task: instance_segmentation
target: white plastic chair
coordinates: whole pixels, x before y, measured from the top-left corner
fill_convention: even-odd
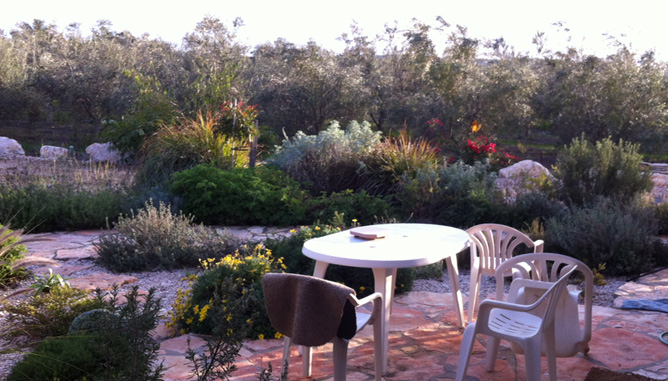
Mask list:
[[[590,268],[580,261],[574,258],[560,254],[552,253],[539,253],[516,256],[498,267],[496,300],[503,300],[503,277],[500,273],[512,272],[514,279],[520,278],[541,281],[529,287],[516,288],[509,292],[507,301],[512,303],[529,304],[534,302],[555,282],[566,272],[577,266],[577,270],[584,279],[584,293],[583,297],[584,311],[584,317],[581,321],[578,307],[580,296],[583,290],[575,285],[568,285],[566,289],[562,294],[558,303],[555,318],[555,327],[556,339],[555,356],[560,357],[571,357],[579,353],[588,354],[592,328],[593,282],[593,274]],[[522,353],[522,348],[514,343],[511,348],[517,353]],[[497,348],[499,344],[497,340],[491,344]],[[545,347],[541,353],[546,354]]]
[[[518,230],[508,226],[492,223],[476,225],[466,230],[470,237],[471,241],[470,249],[471,265],[471,272],[469,296],[468,323],[472,321],[477,305],[482,275],[495,276],[496,270],[499,265],[505,261],[513,257],[515,250],[523,244],[529,250],[533,249],[533,253],[539,253],[543,251],[544,243],[542,240],[533,240],[528,236]],[[527,253],[524,250],[521,254]],[[510,276],[509,272],[506,276]]]
[[[477,334],[484,334],[489,336],[486,352],[487,366],[487,371],[493,371],[497,348],[492,348],[489,338],[504,339],[518,344],[524,349],[526,366],[526,380],[540,380],[541,370],[541,349],[543,340],[547,351],[548,368],[551,380],[556,380],[556,358],[554,354],[555,343],[554,318],[559,296],[565,290],[569,276],[574,272],[576,268],[571,268],[536,301],[530,305],[523,305],[495,300],[485,300],[481,303],[477,321],[467,326],[463,336],[455,380],[461,381],[465,376],[474,342]],[[541,282],[528,279],[514,279],[511,285],[511,290]],[[539,317],[532,313],[540,308],[544,310]]]
[[[303,377],[311,377],[312,346],[319,346],[329,342],[333,342],[334,381],[342,381],[346,380],[347,353],[349,340],[369,323],[373,325],[375,368],[375,380],[380,381],[382,374],[382,337],[381,324],[372,324],[376,318],[380,319],[383,306],[382,294],[378,292],[357,300],[354,290],[341,284],[310,276],[296,274],[268,273],[263,276],[263,290],[265,294],[265,304],[272,326],[284,335],[283,366],[288,368],[290,353],[290,344],[302,345]],[[373,305],[370,311],[359,307],[369,304]]]

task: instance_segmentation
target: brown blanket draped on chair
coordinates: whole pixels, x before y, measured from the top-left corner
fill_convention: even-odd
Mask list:
[[[348,300],[348,296],[355,293],[353,289],[331,281],[295,274],[268,273],[264,275],[263,284],[265,303],[272,325],[282,334],[291,338],[294,344],[302,345],[311,347],[324,345],[336,336],[345,339],[351,339],[356,332],[356,321],[355,308]]]

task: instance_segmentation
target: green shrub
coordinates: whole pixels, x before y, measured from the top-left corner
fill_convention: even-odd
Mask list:
[[[343,215],[346,225],[352,225],[354,218],[359,225],[369,225],[377,222],[379,218],[387,217],[390,212],[388,197],[383,198],[371,196],[363,190],[355,194],[351,189],[346,191],[332,193],[328,195],[323,193],[320,197],[312,199],[306,200],[306,220],[313,221],[323,221],[336,213]]]
[[[6,301],[2,303],[2,308],[6,314],[1,332],[4,339],[11,340],[23,339],[32,342],[55,336],[66,335],[73,320],[84,312],[104,306],[100,301],[89,298],[87,292],[73,288],[65,287],[53,287],[49,293],[41,293],[29,299],[18,301]]]
[[[134,287],[131,292],[126,294],[127,302],[121,306],[117,305],[118,288],[112,290],[110,299],[98,291],[95,301],[111,313],[99,315],[98,330],[90,333],[78,332],[72,335],[53,337],[41,342],[36,348],[14,367],[8,380],[80,380],[84,379],[103,380],[160,380],[164,369],[161,363],[155,366],[159,344],[152,339],[150,332],[156,327],[160,308],[160,300],[155,298],[153,289],[146,295],[144,303],[140,304],[138,298],[138,288]]]
[[[135,99],[131,109],[120,121],[113,121],[105,126],[101,134],[102,138],[112,143],[117,150],[131,158],[140,150],[144,143],[145,139],[153,135],[162,125],[171,123],[175,119],[177,112],[175,106],[156,78],[140,74],[134,71],[125,71],[125,75],[134,79],[134,84],[138,91],[138,95]]]
[[[11,219],[13,224],[33,232],[82,230],[103,228],[108,220],[115,220],[122,210],[129,197],[125,190],[108,188],[91,190],[81,189],[78,185],[66,183],[45,184],[34,182],[30,182],[23,184],[0,184],[0,218]]]
[[[576,139],[559,154],[554,169],[554,175],[560,182],[559,192],[562,199],[572,205],[581,205],[593,202],[597,196],[611,197],[623,200],[629,199],[638,194],[652,190],[651,173],[643,171],[641,167],[642,155],[638,153],[639,145],[620,140],[617,145],[609,138],[598,141],[594,146],[583,137]]]
[[[190,289],[178,291],[176,300],[170,313],[170,326],[178,327],[184,332],[192,332],[204,334],[211,334],[217,330],[221,321],[228,327],[230,336],[243,332],[246,337],[252,339],[268,337],[274,337],[275,331],[272,327],[265,309],[262,288],[262,278],[265,273],[283,271],[282,259],[275,259],[270,250],[260,244],[252,248],[247,247],[219,260],[213,258],[202,261],[202,273],[190,277]]]
[[[156,208],[150,200],[144,208],[127,216],[121,215],[114,227],[117,232],[101,235],[95,245],[101,264],[116,272],[153,270],[159,268],[169,269],[181,267],[193,267],[198,265],[201,259],[218,257],[223,253],[232,251],[243,244],[240,240],[231,234],[221,233],[214,228],[193,224],[193,218],[182,214],[174,215],[168,206],[161,202]]]
[[[324,224],[317,224],[310,226],[306,226],[294,231],[290,237],[266,240],[265,245],[273,252],[275,257],[282,258],[286,268],[286,272],[312,275],[315,261],[302,254],[302,248],[305,241],[341,231],[341,229]],[[360,297],[372,294],[374,286],[374,277],[371,269],[357,268],[334,265],[329,265],[326,275],[326,279],[342,283],[354,289]],[[415,275],[415,270],[411,268],[398,269],[396,284],[396,292],[401,293],[411,291]]]
[[[292,178],[304,184],[312,194],[317,195],[323,192],[340,192],[348,189],[359,190],[367,180],[364,174],[364,160],[380,142],[381,133],[372,130],[368,122],[359,123],[355,121],[351,122],[344,131],[337,121],[332,121],[325,130],[321,131],[318,135],[306,135],[299,130],[292,139],[285,139],[282,144],[267,161],[284,171]]]
[[[304,211],[303,203],[305,196],[296,183],[277,170],[265,167],[241,169],[226,171],[207,165],[200,166],[174,174],[171,186],[171,191],[183,200],[182,210],[195,216],[197,220],[208,224],[229,225],[251,225],[255,224],[284,226],[297,224],[303,221]]]
[[[489,165],[478,161],[472,166],[458,162],[452,165],[435,168],[428,168],[418,169],[414,177],[402,176],[399,190],[396,196],[399,202],[402,219],[412,218],[416,221],[435,223],[463,228],[467,228],[478,223],[493,221],[499,213],[499,209],[503,202],[499,198],[495,189],[496,174],[489,171]]]
[[[22,360],[14,366],[7,380],[12,381],[47,380],[72,380],[93,379],[99,370],[99,362],[102,357],[100,346],[97,342],[98,338],[94,336],[66,336],[52,338],[42,342]]]
[[[638,274],[651,269],[655,263],[657,232],[657,228],[652,207],[637,201],[626,203],[605,198],[599,198],[589,207],[574,207],[559,217],[553,218],[547,221],[545,233],[546,250],[562,253],[581,260],[592,269],[604,263],[609,275],[628,274]]]
[[[6,225],[0,225],[0,287],[7,287],[12,285],[19,281],[27,278],[29,274],[23,267],[15,266],[15,262],[25,254],[26,250],[25,246],[20,245],[22,230],[12,230]]]
[[[198,114],[195,119],[185,118],[174,125],[166,125],[160,128],[146,143],[142,152],[142,163],[137,175],[137,182],[144,185],[162,184],[168,181],[173,173],[194,167],[200,164],[208,164],[215,167],[228,170],[241,167],[248,163],[248,141],[233,138],[218,131],[219,117],[209,112],[205,114]]]
[[[656,217],[657,220],[658,230],[657,234],[663,236],[668,235],[668,203],[664,202],[654,205]]]
[[[506,205],[504,212],[499,215],[499,219],[496,222],[510,226],[520,230],[530,229],[535,222],[544,227],[546,221],[552,218],[560,216],[565,210],[564,205],[558,201],[550,197],[548,193],[540,190],[536,190],[519,194],[514,202]]]

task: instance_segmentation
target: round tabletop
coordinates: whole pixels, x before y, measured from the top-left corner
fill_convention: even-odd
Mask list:
[[[351,234],[351,229],[306,241],[303,246],[302,253],[310,258],[327,263],[354,267],[373,268],[396,268],[424,266],[458,253],[468,247],[469,235],[463,230],[451,227],[431,224],[407,223],[403,224],[386,224],[374,225],[364,228],[373,228],[385,237],[376,239],[367,239],[359,238]]]

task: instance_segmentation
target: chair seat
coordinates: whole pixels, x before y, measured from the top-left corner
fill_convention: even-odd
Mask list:
[[[554,253],[539,253],[541,254],[520,255],[505,262],[501,265],[503,270],[513,268],[513,280],[525,279],[521,286],[509,291],[507,298],[508,302],[523,304],[531,304],[541,297],[544,293],[559,277],[564,272],[576,265],[578,269],[578,278],[583,280],[581,287],[570,283],[560,297],[555,314],[555,353],[557,357],[571,357],[579,353],[586,354],[589,350],[589,341],[591,341],[593,292],[593,273],[584,263],[574,258]],[[504,300],[503,278],[497,277],[497,300]],[[517,353],[523,353],[523,349],[519,345],[511,344],[512,350]],[[542,313],[539,308],[534,314]],[[542,351],[544,355],[546,349],[543,345]]]
[[[358,330],[358,331],[362,329],[369,323],[372,318],[372,313],[362,312],[358,310],[356,316],[357,314],[356,319]]]
[[[463,381],[468,366],[476,335],[483,334],[488,336],[486,351],[487,371],[493,371],[500,340],[504,339],[523,347],[525,355],[526,380],[541,380],[541,348],[544,340],[547,350],[547,358],[550,381],[557,381],[556,366],[556,359],[554,351],[555,336],[554,331],[554,321],[555,311],[562,292],[566,289],[568,278],[577,270],[577,264],[564,274],[543,293],[538,300],[529,305],[506,302],[499,300],[486,300],[481,303],[478,320],[466,327],[463,336],[455,380]],[[525,279],[516,279],[511,283],[510,292],[522,287],[536,283],[536,281]],[[497,270],[497,279],[501,278],[505,267],[513,261],[506,261]],[[545,306],[541,314],[535,315],[536,311]]]
[[[500,309],[493,309],[490,313],[488,325],[491,330],[502,335],[506,335],[514,337],[531,337],[537,334],[540,329],[542,318],[529,313],[523,312]]]

